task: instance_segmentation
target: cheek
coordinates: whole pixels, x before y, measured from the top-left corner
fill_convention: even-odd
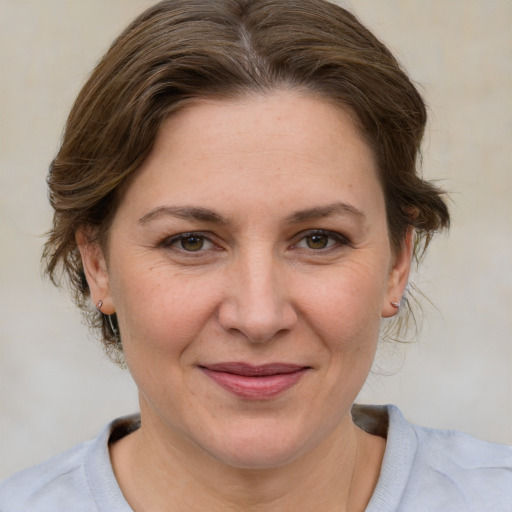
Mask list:
[[[354,301],[349,294],[338,295],[331,302],[323,304],[317,303],[310,311],[311,322],[314,330],[327,348],[334,363],[343,365],[350,372],[357,367],[367,367],[371,364],[378,340],[380,328],[380,321],[379,310],[367,303]]]
[[[192,341],[199,336],[205,324],[214,312],[218,298],[216,282],[208,282],[177,274],[172,275],[157,268],[137,273],[135,270],[129,278],[116,281],[115,292],[116,304],[127,360],[130,356],[129,351],[137,351],[137,357],[147,358],[165,352],[182,353]]]
[[[323,279],[312,279],[310,283],[306,283],[302,290],[308,290],[303,294],[304,314],[316,327],[326,334],[329,339],[343,338],[344,343],[362,343],[367,338],[359,336],[369,335],[373,341],[377,337],[380,328],[382,304],[384,299],[386,290],[385,265],[365,265],[361,262],[353,262],[331,272]]]
[[[357,272],[354,265],[351,272],[345,267],[346,272],[336,272],[325,285],[317,289],[316,293],[310,297],[304,308],[304,317],[317,338],[322,341],[324,354],[328,361],[325,376],[325,389],[335,408],[349,396],[353,400],[364,383],[371,368],[378,342],[381,323],[381,309],[384,286],[379,285],[376,272],[370,272],[369,267],[359,267]]]

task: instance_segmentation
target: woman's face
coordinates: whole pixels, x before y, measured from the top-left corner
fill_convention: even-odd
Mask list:
[[[100,251],[81,248],[94,301],[103,300],[103,313],[117,312],[127,364],[139,388],[144,428],[153,430],[180,450],[200,451],[228,464],[241,467],[270,467],[285,464],[351,428],[350,407],[368,375],[376,347],[381,317],[396,313],[390,302],[399,300],[406,282],[410,255],[407,249],[396,258],[390,249],[383,193],[376,174],[374,158],[349,115],[321,99],[293,92],[279,92],[235,101],[199,101],[165,121],[151,155],[130,184],[114,218],[105,259]]]

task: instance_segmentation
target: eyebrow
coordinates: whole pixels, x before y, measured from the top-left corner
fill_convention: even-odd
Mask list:
[[[319,219],[336,215],[346,215],[358,217],[363,221],[366,217],[363,211],[349,204],[341,202],[331,204],[298,211],[292,214],[287,220],[288,223],[292,224]]]
[[[169,216],[177,217],[186,220],[193,220],[222,225],[228,224],[228,221],[221,215],[215,212],[202,207],[184,206],[160,206],[153,209],[138,220],[138,223],[145,224],[154,219],[157,218]]]
[[[210,223],[220,225],[226,225],[230,222],[224,217],[218,213],[199,206],[158,206],[141,217],[138,221],[141,224],[146,224],[150,221],[156,219],[169,216],[187,220],[192,220]],[[335,215],[346,215],[358,217],[363,220],[367,217],[363,212],[354,206],[341,202],[321,206],[317,206],[292,213],[285,221],[289,224],[296,224],[313,220],[321,219]]]

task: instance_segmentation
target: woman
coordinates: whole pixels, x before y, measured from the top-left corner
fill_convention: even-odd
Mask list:
[[[451,433],[424,429],[408,424],[396,408],[352,407],[373,362],[382,319],[394,317],[403,305],[411,258],[422,251],[435,231],[448,226],[449,215],[440,191],[417,175],[416,160],[426,120],[424,101],[387,49],[347,11],[320,0],[200,1],[176,0],[159,3],[136,19],[115,42],[80,93],[70,115],[60,150],[51,167],[49,185],[55,221],[45,249],[48,274],[55,280],[61,266],[90,322],[101,331],[106,348],[126,363],[139,389],[141,415],[114,421],[95,439],[5,482],[0,491],[1,510],[369,510],[511,510],[512,467],[510,450]]]

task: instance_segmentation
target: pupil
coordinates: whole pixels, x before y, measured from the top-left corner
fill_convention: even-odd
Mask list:
[[[308,237],[308,245],[310,248],[317,249],[321,249],[326,247],[327,246],[328,238],[326,235],[320,234],[316,234],[318,235],[312,235]]]
[[[196,251],[200,250],[203,246],[204,242],[202,238],[198,237],[189,237],[182,240],[182,246],[185,250],[190,251]]]

